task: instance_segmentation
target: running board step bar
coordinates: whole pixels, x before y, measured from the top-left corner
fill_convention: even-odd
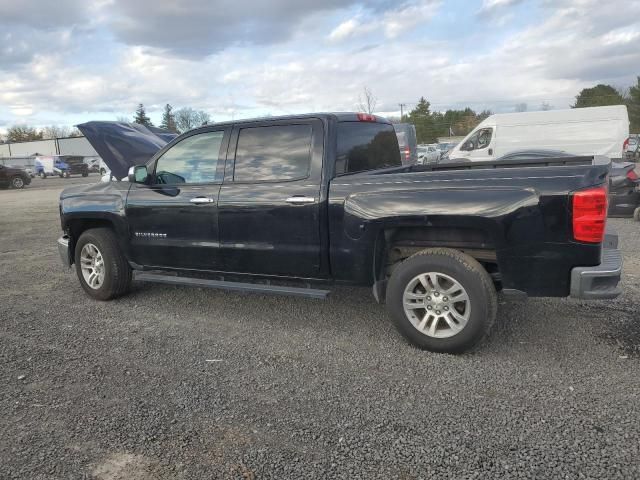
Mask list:
[[[149,282],[199,287],[266,294],[307,297],[307,298],[324,299],[329,295],[330,291],[310,288],[284,286],[276,285],[252,283],[246,283],[177,276],[155,273],[134,271],[134,280]]]

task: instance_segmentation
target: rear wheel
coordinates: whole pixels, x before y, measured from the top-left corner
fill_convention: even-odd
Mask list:
[[[413,344],[419,348],[437,352],[460,353],[471,349],[482,341],[488,333],[495,319],[497,311],[497,295],[491,279],[485,269],[474,258],[455,250],[444,248],[435,248],[422,251],[408,258],[395,268],[388,284],[386,301],[388,309],[399,331]]]
[[[131,269],[126,259],[120,250],[114,232],[107,228],[97,228],[85,231],[80,237],[75,247],[75,262],[77,275],[82,287],[90,297],[100,300],[109,300],[125,294],[129,289],[131,281]]]
[[[19,189],[20,189],[24,188],[25,184],[24,180],[21,176],[16,176],[12,178],[11,183],[12,188]]]

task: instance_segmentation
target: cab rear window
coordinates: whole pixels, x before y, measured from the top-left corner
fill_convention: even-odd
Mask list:
[[[402,166],[396,133],[392,125],[388,124],[371,122],[339,122],[337,129],[337,146],[336,175],[398,166]]]

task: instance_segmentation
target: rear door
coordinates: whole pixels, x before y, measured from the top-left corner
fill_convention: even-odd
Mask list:
[[[221,249],[226,271],[253,274],[308,278],[321,278],[328,275],[321,258],[321,205],[320,200],[324,131],[323,123],[316,118],[278,122],[269,121],[234,127],[218,206]]]

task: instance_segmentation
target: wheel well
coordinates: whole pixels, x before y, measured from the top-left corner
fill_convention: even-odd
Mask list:
[[[393,270],[399,263],[416,253],[427,248],[441,247],[454,249],[462,252],[474,258],[482,265],[492,278],[497,289],[501,289],[500,274],[496,257],[495,245],[492,237],[487,231],[475,228],[455,227],[403,227],[384,230],[383,241],[379,243],[383,250],[376,255],[376,280],[385,280],[392,274]]]
[[[70,251],[72,262],[75,257],[75,246],[79,238],[84,231],[95,228],[105,227],[114,230],[114,225],[109,220],[99,219],[77,219],[69,221],[67,232],[70,237],[69,245],[71,252]]]

